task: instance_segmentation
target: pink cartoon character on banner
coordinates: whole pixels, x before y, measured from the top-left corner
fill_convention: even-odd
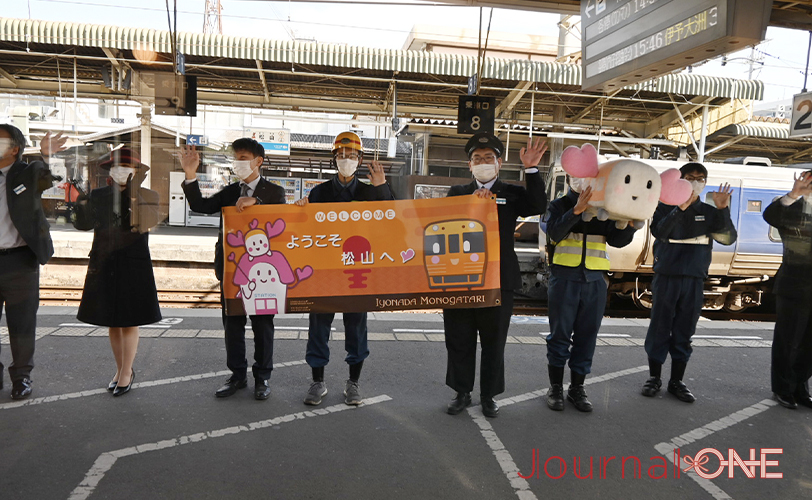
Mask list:
[[[244,247],[246,251],[237,262],[235,252],[230,253],[228,260],[237,263],[233,281],[240,289],[236,297],[242,299],[246,314],[251,315],[278,314],[284,313],[287,290],[294,287],[314,273],[311,266],[293,270],[283,254],[270,248],[269,240],[285,231],[285,222],[279,218],[273,223],[267,222],[264,230],[259,227],[258,219],[254,219],[249,225],[249,230],[244,236],[241,230],[234,234],[228,234],[226,240],[231,247]]]
[[[690,198],[692,191],[691,184],[680,177],[680,170],[673,168],[669,169],[660,174],[651,166],[641,161],[630,159],[618,159],[599,164],[597,150],[590,144],[585,144],[581,147],[570,146],[565,149],[561,158],[562,167],[573,179],[573,187],[579,192],[589,186],[593,189],[588,209],[581,214],[584,221],[588,221],[595,217],[602,221],[615,219],[617,228],[623,229],[631,221],[634,227],[640,229],[645,225],[645,221],[652,217],[660,201],[669,205],[680,205]]]

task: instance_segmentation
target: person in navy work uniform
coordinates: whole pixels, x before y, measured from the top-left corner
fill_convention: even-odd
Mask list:
[[[581,412],[592,412],[592,407],[584,388],[585,377],[590,373],[598,334],[607,300],[607,281],[605,273],[610,267],[606,246],[623,247],[631,242],[636,231],[631,222],[621,230],[617,228],[616,221],[592,219],[588,222],[582,221],[582,214],[588,208],[592,193],[591,186],[581,187],[582,179],[570,178],[571,189],[563,196],[550,203],[545,219],[547,226],[546,233],[554,247],[548,293],[550,332],[546,339],[547,344],[548,373],[551,386],[547,396],[547,406],[554,411],[564,411],[563,379],[565,367],[568,363],[571,371],[571,381],[566,398]]]
[[[711,193],[714,206],[703,202],[699,199],[707,180],[707,170],[701,163],[688,163],[680,169],[681,177],[692,184],[693,192],[688,201],[676,207],[660,203],[652,218],[651,232],[655,239],[653,246],[654,262],[654,277],[652,283],[652,306],[650,323],[645,342],[645,350],[648,356],[650,376],[642,388],[643,396],[654,397],[661,387],[661,371],[667,355],[671,355],[671,374],[667,390],[681,401],[691,403],[696,399],[682,380],[692,351],[691,342],[704,302],[703,288],[712,257],[713,240],[725,246],[733,244],[738,236],[730,216],[731,187],[727,184],[721,185],[719,191]]]
[[[26,399],[32,394],[33,384],[30,376],[34,363],[37,312],[39,304],[39,266],[45,264],[54,252],[48,224],[42,209],[41,196],[43,191],[53,186],[54,179],[47,165],[48,159],[51,154],[65,149],[64,145],[67,139],[58,134],[52,138],[48,132],[41,142],[41,152],[45,161],[34,161],[27,165],[22,161],[26,140],[22,132],[11,124],[0,124],[0,315],[5,304],[12,362],[8,369],[12,384],[11,397],[15,399]],[[0,362],[0,389],[3,388],[3,364]]]
[[[772,345],[771,386],[776,401],[783,407],[794,409],[799,405],[812,409],[812,401],[809,390],[809,380],[812,375],[812,290],[812,198],[812,169],[796,177],[792,190],[786,195],[772,202],[763,213],[764,220],[778,229],[783,245],[783,260],[775,278],[773,292],[776,296],[776,320]]]
[[[339,172],[334,178],[314,187],[307,197],[296,201],[295,205],[302,206],[311,203],[395,200],[391,188],[387,183],[382,165],[376,161],[370,162],[368,178],[372,185],[365,184],[358,179],[356,173],[363,160],[363,145],[360,137],[352,132],[342,132],[334,139],[333,154],[333,163]],[[306,351],[306,361],[311,368],[313,381],[303,402],[312,406],[319,405],[328,391],[324,379],[324,368],[329,362],[329,338],[331,326],[335,313],[310,313],[309,318],[309,333]],[[345,360],[349,366],[349,378],[346,382],[344,394],[345,404],[357,406],[363,402],[359,386],[359,380],[364,361],[369,355],[367,340],[367,313],[349,313],[342,313],[345,331],[345,349],[347,353]]]
[[[230,184],[209,198],[203,198],[195,175],[201,160],[195,146],[187,146],[181,152],[181,163],[186,178],[182,186],[190,207],[193,211],[210,214],[221,212],[222,207],[236,206],[238,213],[255,204],[285,204],[285,189],[261,177],[260,169],[264,159],[264,147],[251,138],[242,138],[232,142],[232,151],[234,156],[233,171],[241,180]],[[214,393],[218,397],[228,397],[247,386],[247,368],[245,338],[245,328],[247,321],[246,315],[227,315],[222,283],[224,268],[222,214],[220,231],[215,252],[214,271],[221,285],[222,319],[224,323],[227,364],[233,375]],[[255,379],[254,397],[259,400],[266,400],[270,394],[269,381],[272,369],[274,330],[274,315],[251,315],[251,322],[254,335],[255,361],[251,371]]]
[[[520,159],[525,169],[526,187],[503,183],[498,177],[504,146],[498,138],[488,132],[472,136],[465,147],[474,181],[466,185],[452,186],[447,196],[473,195],[483,198],[496,197],[499,224],[501,304],[496,307],[448,309],[443,310],[445,341],[448,355],[446,384],[457,393],[446,409],[449,414],[456,415],[471,404],[471,392],[474,386],[476,367],[477,332],[481,343],[480,394],[483,414],[491,419],[498,416],[499,408],[493,398],[505,390],[504,353],[513,305],[513,290],[522,287],[518,261],[514,248],[514,231],[517,217],[537,215],[544,211],[547,202],[544,182],[537,167],[547,148],[544,141],[528,139],[527,146],[520,149]]]

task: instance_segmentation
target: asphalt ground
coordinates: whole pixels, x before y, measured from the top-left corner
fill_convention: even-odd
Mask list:
[[[446,360],[440,314],[371,314],[369,327],[371,354],[364,367],[360,386],[367,402],[358,408],[344,406],[342,392],[346,377],[340,316],[334,321],[333,360],[325,370],[329,393],[319,408],[301,404],[311,379],[304,357],[307,319],[300,315],[279,317],[270,400],[255,401],[251,385],[230,398],[216,399],[213,393],[226,378],[225,354],[218,311],[164,310],[165,324],[142,329],[133,391],[115,400],[104,388],[115,368],[104,330],[76,325],[75,309],[40,308],[33,398],[20,402],[10,400],[8,376],[0,398],[0,499],[286,498],[684,498],[809,498],[812,491],[812,409],[785,410],[769,400],[770,324],[702,321],[685,381],[699,399],[689,405],[663,391],[655,398],[643,398],[638,392],[647,375],[642,344],[646,320],[608,319],[602,331],[587,389],[596,411],[584,415],[568,404],[562,413],[547,410],[543,395],[548,387],[543,333],[549,330],[544,317],[515,317],[506,351],[506,389],[498,419],[483,418],[476,390],[470,410],[454,417],[444,412],[453,392],[444,385]],[[779,463],[764,470],[784,475],[779,479],[760,479],[761,465],[751,465],[756,478],[748,479],[741,467],[708,481],[669,465],[676,447],[684,458],[709,447],[720,451],[726,460],[731,449],[748,462],[751,447],[757,463],[763,449],[782,449],[766,457]],[[11,362],[4,320],[0,325],[3,363]],[[627,458],[624,478],[620,464],[623,457],[638,457],[641,477],[634,477],[634,459]],[[702,465],[712,473],[720,466],[716,455]],[[573,461],[578,457],[579,475],[592,477],[576,478]]]

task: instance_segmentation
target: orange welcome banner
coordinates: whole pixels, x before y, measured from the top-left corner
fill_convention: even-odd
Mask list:
[[[301,207],[293,205],[253,206],[239,214],[234,207],[223,208],[225,269],[223,282],[227,314],[271,314],[303,312],[352,312],[473,307],[490,307],[500,304],[500,264],[497,211],[494,199],[463,196],[436,199],[339,203],[314,203]]]

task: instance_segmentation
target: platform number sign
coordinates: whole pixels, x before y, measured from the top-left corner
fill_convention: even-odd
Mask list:
[[[460,96],[459,99],[457,133],[462,134],[474,134],[482,132],[486,132],[493,133],[494,129],[495,109],[495,98],[491,97],[477,96]]]
[[[796,137],[812,135],[812,91],[805,93],[794,95],[790,126],[790,137]]]

